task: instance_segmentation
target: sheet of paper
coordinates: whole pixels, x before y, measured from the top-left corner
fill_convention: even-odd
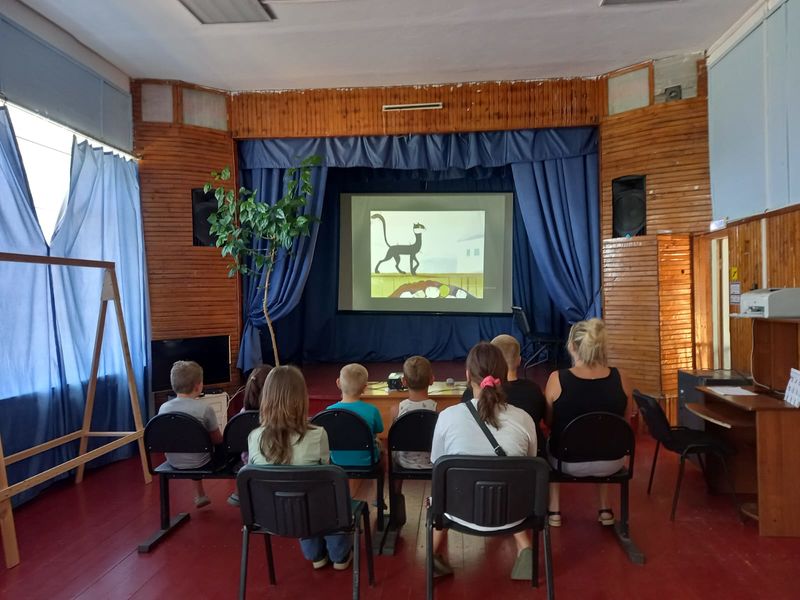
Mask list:
[[[753,396],[758,395],[751,391],[741,388],[743,387],[729,386],[709,386],[709,389],[719,394],[725,395],[736,396]]]

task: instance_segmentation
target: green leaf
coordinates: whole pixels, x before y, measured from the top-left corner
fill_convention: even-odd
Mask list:
[[[230,167],[227,166],[222,170],[221,175],[221,179],[226,180],[226,181],[230,179]]]

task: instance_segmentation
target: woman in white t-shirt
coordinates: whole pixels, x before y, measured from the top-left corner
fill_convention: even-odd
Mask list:
[[[473,402],[481,419],[508,456],[537,456],[537,440],[534,422],[527,412],[508,404],[502,387],[507,375],[507,364],[500,350],[487,342],[479,342],[469,353],[466,363],[466,377],[473,390]],[[440,413],[434,433],[431,456],[433,462],[444,455],[494,455],[494,448],[464,403],[448,408]],[[517,558],[511,575],[512,579],[530,579],[532,557],[531,540],[526,530],[514,534],[517,550]],[[446,530],[435,530],[433,544],[435,575],[444,575],[452,573],[452,569],[438,550],[446,535]],[[510,523],[498,528],[486,528],[463,522],[467,526],[479,530],[506,529],[517,524]]]

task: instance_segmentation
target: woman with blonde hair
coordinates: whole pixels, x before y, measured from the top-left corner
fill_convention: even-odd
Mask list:
[[[548,446],[551,464],[556,465],[559,459],[551,454],[558,446],[559,438],[565,427],[574,419],[585,414],[595,412],[609,412],[628,419],[630,413],[632,389],[625,378],[616,368],[608,366],[605,324],[600,319],[595,318],[575,323],[571,328],[567,343],[567,349],[573,361],[573,367],[553,372],[548,380],[545,392],[547,403],[547,420],[551,430]],[[601,461],[574,463],[562,462],[561,467],[565,473],[575,476],[607,476],[616,472],[624,465],[624,459],[610,461]],[[598,521],[605,526],[613,525],[615,521],[614,514],[608,502],[608,484],[598,484]],[[561,526],[561,516],[559,506],[559,484],[553,483],[550,488],[549,525],[556,527]]]
[[[251,432],[248,438],[249,465],[307,465],[328,464],[330,455],[328,439],[325,429],[308,424],[308,395],[305,380],[299,369],[291,366],[280,366],[271,370],[264,383],[260,406],[260,426]],[[335,570],[343,570],[349,567],[352,560],[352,538],[346,534],[333,534],[317,538],[304,538],[300,540],[301,549],[306,559],[312,562],[314,569],[322,568],[331,560]]]

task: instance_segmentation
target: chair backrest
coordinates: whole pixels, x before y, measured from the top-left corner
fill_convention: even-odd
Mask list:
[[[414,410],[401,415],[392,425],[388,434],[388,446],[390,452],[395,451],[431,452],[434,429],[438,418],[438,413],[430,410]]]
[[[148,466],[152,469],[150,454],[154,452],[177,453],[209,453],[213,451],[213,445],[209,434],[202,422],[192,416],[182,413],[166,413],[154,416],[147,424],[144,430],[143,439],[147,454]]]
[[[259,529],[275,535],[298,538],[314,537],[350,527],[352,519],[352,510],[347,476],[341,468],[333,465],[307,466],[244,466],[237,475],[237,488],[244,525],[253,530]]]
[[[223,434],[223,447],[226,453],[239,453],[248,451],[248,437],[251,431],[258,427],[260,423],[260,418],[259,411],[246,411],[237,414],[226,424]]]
[[[606,412],[593,412],[579,416],[568,423],[559,436],[558,447],[553,450],[559,461],[570,462],[609,461],[630,457],[629,469],[632,473],[633,460],[635,449],[635,434],[627,421],[618,415]]]
[[[344,409],[331,409],[320,412],[309,420],[312,424],[323,427],[328,435],[329,447],[331,451],[346,451],[361,450],[374,452],[374,436],[370,427],[360,415]]]
[[[547,513],[550,467],[543,459],[528,457],[442,456],[433,466],[431,510],[435,521],[445,513],[479,526],[496,527],[534,517],[543,520]]]
[[[514,322],[524,337],[528,337],[532,334],[527,316],[523,308],[518,306],[512,306],[512,313]]]
[[[663,443],[668,442],[671,438],[671,427],[667,418],[662,408],[654,397],[644,394],[638,390],[634,390],[633,395],[637,405],[653,438]]]

